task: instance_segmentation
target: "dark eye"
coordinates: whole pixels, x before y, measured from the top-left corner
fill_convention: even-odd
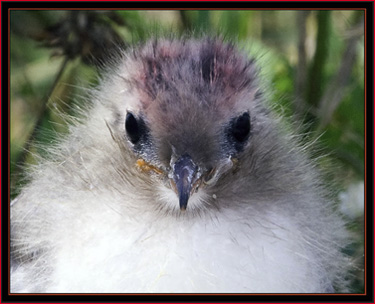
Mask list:
[[[137,119],[135,117],[132,113],[127,113],[125,123],[125,127],[129,140],[134,144],[136,144],[141,138],[141,137],[145,135],[146,131],[145,125],[143,120],[141,118]]]
[[[250,118],[249,113],[246,112],[232,121],[230,128],[230,132],[232,136],[237,142],[242,143],[249,137],[250,131]]]

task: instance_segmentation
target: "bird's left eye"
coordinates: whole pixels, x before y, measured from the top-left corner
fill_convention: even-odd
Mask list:
[[[226,141],[225,149],[228,149],[229,154],[235,155],[236,153],[241,152],[244,148],[250,135],[251,131],[251,127],[250,116],[248,112],[246,112],[232,119],[229,123],[225,131],[226,137],[225,143]]]
[[[235,119],[231,122],[230,131],[231,136],[239,143],[243,143],[248,137],[250,133],[250,117],[248,112],[244,113],[240,116]]]

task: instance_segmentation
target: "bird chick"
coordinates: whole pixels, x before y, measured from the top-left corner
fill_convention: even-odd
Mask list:
[[[313,163],[268,107],[258,79],[258,71],[254,61],[243,54],[231,43],[216,38],[155,39],[124,53],[108,68],[98,88],[92,90],[89,98],[91,103],[80,122],[71,127],[70,134],[57,145],[48,149],[48,157],[39,164],[31,174],[31,180],[11,206],[11,291],[16,293],[27,292],[144,292],[309,293],[341,292],[346,290],[345,274],[348,261],[340,251],[346,244],[346,234],[343,222],[333,208]]]

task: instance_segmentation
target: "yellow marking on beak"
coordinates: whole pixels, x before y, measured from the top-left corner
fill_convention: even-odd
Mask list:
[[[163,174],[164,172],[158,168],[148,163],[143,159],[138,159],[136,162],[136,164],[137,168],[144,172],[149,173],[151,171],[153,171],[159,174]]]

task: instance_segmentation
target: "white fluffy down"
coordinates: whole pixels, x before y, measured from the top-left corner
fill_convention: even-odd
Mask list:
[[[79,215],[68,210],[60,209],[61,221],[49,237],[55,240],[54,260],[56,267],[51,278],[44,278],[42,273],[36,280],[44,283],[45,292],[161,292],[165,293],[182,292],[226,292],[230,293],[245,292],[289,293],[320,292],[326,288],[321,280],[326,275],[319,265],[312,269],[311,262],[315,260],[311,253],[300,245],[303,237],[291,220],[282,210],[264,210],[263,214],[250,209],[233,211],[217,212],[212,216],[192,219],[169,216],[165,217],[137,214],[129,214],[124,218],[121,214],[111,207],[111,203],[83,193],[80,202],[75,204],[81,214],[80,219],[72,222],[71,218]],[[27,279],[23,273],[32,272],[33,265],[28,264],[15,270],[12,277],[13,292],[32,292],[36,281]]]

